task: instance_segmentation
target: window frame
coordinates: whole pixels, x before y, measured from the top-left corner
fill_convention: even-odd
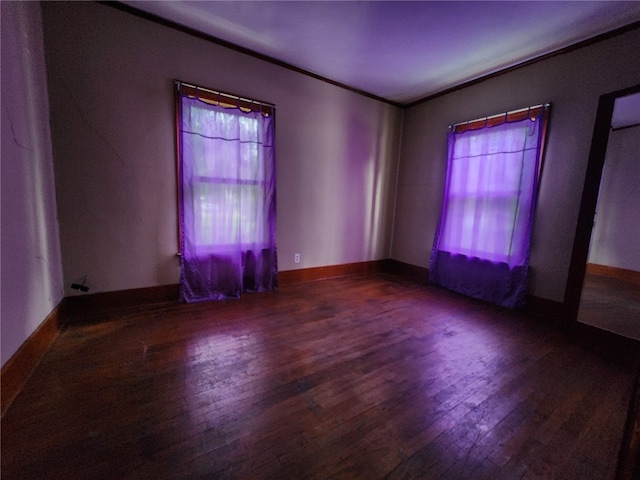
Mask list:
[[[263,115],[275,117],[275,105],[262,101],[250,99],[232,94],[206,88],[178,80],[174,80],[175,148],[176,190],[177,232],[177,256],[181,256],[184,235],[182,229],[182,219],[183,215],[181,201],[183,195],[181,174],[182,168],[182,147],[181,138],[182,114],[182,97],[186,96],[197,99],[209,104],[229,109],[239,109],[244,112],[258,112]],[[236,185],[242,185],[242,182],[231,182]],[[260,185],[260,183],[252,181],[251,184]],[[266,185],[266,179],[263,179],[262,185]]]
[[[459,134],[501,125],[507,123],[519,122],[528,118],[533,119],[540,115],[541,128],[540,147],[536,161],[536,176],[537,188],[540,188],[540,178],[543,168],[544,156],[551,104],[546,103],[491,116],[454,124],[449,127],[450,134]],[[476,201],[480,199],[492,204],[501,204],[506,205],[518,200],[518,192],[514,191],[510,196],[506,190],[496,190],[494,195],[488,195],[492,190],[487,186],[481,186],[471,191],[449,191],[449,210],[452,203],[459,205],[471,200]],[[474,240],[470,239],[471,244],[463,246],[463,242],[458,242],[455,246],[451,244],[448,249],[443,247],[441,237],[439,249],[443,251],[448,251],[452,254],[471,256],[471,252],[475,252],[475,256],[493,262],[497,256],[511,256],[513,252],[500,252],[492,249],[482,248],[483,257],[477,256],[478,250],[473,247]],[[537,201],[538,191],[532,191],[531,203]],[[498,212],[502,209],[496,207],[490,213]],[[463,229],[467,228],[462,223],[456,229]],[[437,234],[442,236],[444,231]],[[490,129],[486,134],[491,134]],[[482,131],[477,134],[483,135]],[[449,178],[444,181],[449,182]]]

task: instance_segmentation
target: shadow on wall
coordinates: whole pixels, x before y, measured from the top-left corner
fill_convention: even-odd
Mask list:
[[[364,124],[361,117],[351,116],[342,130],[341,140],[345,143],[345,155],[341,173],[336,180],[343,182],[341,190],[346,194],[341,207],[350,213],[341,218],[343,223],[342,230],[347,241],[340,245],[343,249],[340,256],[348,262],[387,258],[390,252],[391,212],[394,206],[395,178],[397,170],[397,137],[399,133],[393,122],[397,119],[390,106],[381,105],[377,123]]]
[[[45,64],[40,9],[40,4],[33,2],[1,2],[2,64],[2,307],[2,365],[6,362],[27,338],[43,321],[61,300],[63,295],[60,245],[57,215]]]

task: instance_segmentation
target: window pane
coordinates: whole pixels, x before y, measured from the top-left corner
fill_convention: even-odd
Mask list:
[[[238,186],[215,183],[202,182],[195,184],[194,197],[196,244],[201,245],[228,245],[239,242],[240,226],[239,209],[240,202],[236,191]]]
[[[504,261],[514,254],[514,236],[519,215],[530,207],[532,194],[531,185],[536,169],[537,157],[526,148],[531,121],[515,125],[505,125],[500,128],[490,128],[458,135],[455,140],[449,168],[448,201],[439,245],[442,250],[495,261]]]
[[[191,136],[190,148],[193,159],[194,177],[199,180],[193,191],[197,242],[200,246],[263,243],[268,239],[266,223],[264,191],[266,174],[259,141],[259,120],[238,111],[228,112],[213,111],[205,106],[198,105],[189,107],[190,127],[199,129],[199,133]]]

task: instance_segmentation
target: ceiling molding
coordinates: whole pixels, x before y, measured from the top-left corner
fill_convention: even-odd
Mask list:
[[[400,108],[404,108],[404,105],[333,80],[303,69],[269,56],[227,41],[192,28],[175,22],[120,2],[102,1],[98,1],[97,3],[131,14],[135,16],[190,35],[255,58],[310,77],[369,98]]]
[[[640,28],[640,20],[632,23],[598,35],[557,50],[500,70],[495,72],[441,91],[427,96],[423,98],[403,105],[404,108],[410,108],[437,98],[502,75],[527,66],[561,55],[580,49]]]
[[[278,59],[241,46],[176,22],[120,2],[106,1],[100,0],[98,3],[155,23],[187,34],[235,51],[304,75],[355,93],[401,109],[408,109],[440,97],[533,64],[586,47],[640,28],[640,20],[559,49],[477,78],[451,87],[429,95],[417,100],[405,103],[396,102],[334,80],[298,67]]]

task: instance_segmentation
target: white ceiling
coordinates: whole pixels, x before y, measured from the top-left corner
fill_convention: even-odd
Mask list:
[[[628,1],[335,1],[125,1],[131,6],[323,77],[396,103],[406,104],[568,46],[640,20],[640,1]]]

